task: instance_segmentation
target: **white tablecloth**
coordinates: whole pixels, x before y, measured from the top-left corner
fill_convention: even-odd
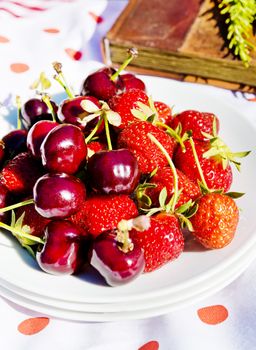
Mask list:
[[[48,317],[25,309],[3,298],[0,298],[0,348],[4,350],[38,349],[83,350],[185,350],[189,349],[226,350],[256,350],[256,261],[242,275],[227,287],[213,296],[187,307],[163,316],[140,320],[105,323],[72,322]],[[26,0],[24,1],[0,1],[0,100],[2,104],[1,113],[12,107],[16,94],[27,96],[29,85],[38,77],[41,71],[49,72],[52,61],[61,61],[68,72],[80,72],[89,60],[102,61],[100,50],[100,41],[128,1],[116,0],[111,1],[101,0],[64,1],[58,0]],[[216,96],[227,99],[235,106],[245,113],[247,117],[256,123],[256,109],[255,96],[247,94],[237,93],[211,87],[205,89],[214,89]]]

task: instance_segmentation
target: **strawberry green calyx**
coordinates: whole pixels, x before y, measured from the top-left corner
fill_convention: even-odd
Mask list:
[[[61,85],[67,94],[69,98],[73,99],[75,96],[68,84],[63,74],[62,69],[62,64],[58,62],[53,62],[53,67],[56,73],[56,75],[54,75],[54,79]]]
[[[115,81],[116,79],[119,75],[130,63],[134,58],[138,56],[138,52],[136,48],[131,48],[127,50],[128,54],[128,57],[118,69],[111,77],[110,80]]]
[[[236,157],[237,158],[241,158],[245,157],[250,154],[251,151],[235,152],[235,153],[231,151],[231,150],[223,141],[217,134],[216,118],[214,118],[213,123],[213,135],[203,132],[202,133],[202,134],[205,138],[209,140],[211,146],[210,149],[203,154],[203,157],[206,158],[216,157],[220,159],[222,164],[223,169],[226,169],[229,163],[230,162],[234,164],[238,171],[240,171],[240,169],[241,163],[237,161]]]
[[[35,258],[35,254],[31,246],[38,244],[44,244],[44,240],[41,238],[30,234],[30,227],[27,225],[23,225],[23,221],[25,213],[24,213],[16,220],[15,214],[13,210],[12,212],[12,216],[10,225],[0,222],[0,227],[1,227],[6,230],[11,232],[13,235],[19,242],[23,248],[27,249],[30,254]]]
[[[167,125],[161,122],[156,122],[155,125],[163,128],[167,130],[165,131],[176,140],[179,144],[183,152],[185,152],[185,147],[184,142],[189,139],[190,136],[191,138],[191,132],[185,132],[183,136],[181,137],[181,126],[180,122],[175,130],[170,127]]]

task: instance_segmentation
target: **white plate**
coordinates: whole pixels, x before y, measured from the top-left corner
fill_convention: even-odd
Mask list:
[[[141,308],[133,310],[117,310],[113,312],[103,311],[95,312],[85,311],[77,309],[59,307],[58,305],[50,305],[47,300],[45,302],[39,302],[16,293],[3,285],[0,285],[0,295],[15,303],[31,310],[39,312],[45,315],[76,321],[99,322],[104,322],[117,321],[131,319],[139,319],[162,315],[167,313],[190,305],[208,297],[217,292],[235,280],[250,264],[255,258],[255,254],[256,246],[252,246],[241,259],[240,263],[237,263],[221,273],[217,278],[213,279],[206,289],[197,292],[199,293],[184,296],[181,300],[174,302],[166,298],[164,303],[160,303],[159,305],[149,305],[145,308]]]
[[[115,288],[107,287],[98,276],[91,274],[86,274],[78,276],[59,277],[48,275],[40,270],[30,256],[5,234],[0,236],[0,263],[2,267],[0,274],[0,279],[19,288],[44,297],[62,300],[67,302],[96,303],[111,303],[137,301],[158,297],[160,298],[171,293],[180,293],[180,297],[188,289],[199,285],[203,288],[211,276],[216,276],[241,257],[256,241],[256,219],[253,205],[256,195],[256,188],[254,184],[256,164],[255,152],[252,152],[248,157],[242,160],[242,171],[239,175],[234,168],[234,182],[231,190],[247,193],[237,202],[241,210],[241,217],[236,235],[232,243],[222,250],[212,250],[187,251],[183,253],[179,259],[150,274],[146,274],[129,284]],[[145,81],[149,92],[155,100],[161,100],[171,104],[175,104],[175,112],[191,108],[215,113],[220,118],[221,136],[234,151],[240,151],[250,149],[254,151],[256,131],[253,125],[247,121],[246,117],[231,105],[217,97],[202,86],[178,82],[167,79],[146,76],[141,78]]]

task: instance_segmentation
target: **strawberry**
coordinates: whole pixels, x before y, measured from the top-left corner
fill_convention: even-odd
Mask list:
[[[174,181],[173,177],[173,173],[170,167],[165,167],[161,169],[158,169],[155,175],[150,179],[149,183],[155,185],[156,187],[152,187],[146,188],[145,192],[146,196],[150,197],[153,206],[159,206],[159,195],[164,186],[167,190],[167,201],[169,201],[174,192],[174,187],[173,185]],[[190,200],[194,200],[200,196],[201,192],[199,186],[189,179],[187,176],[177,169],[178,185],[178,189],[182,191],[180,194],[179,199],[176,205],[177,208]]]
[[[105,150],[106,149],[106,145],[104,143],[97,141],[93,141],[88,144],[87,145],[87,153],[89,158],[94,154],[102,150]]]
[[[158,116],[158,120],[163,123],[166,124],[170,124],[173,118],[172,114],[172,110],[171,109],[166,103],[158,101],[154,101],[154,106],[157,112]]]
[[[211,143],[204,141],[194,141],[196,150],[202,170],[206,183],[210,189],[221,189],[226,192],[230,189],[232,182],[233,177],[232,172],[231,166],[229,164],[225,167],[223,167],[222,158],[217,156],[206,158],[205,155],[211,148]],[[186,150],[184,153],[180,147],[177,148],[174,157],[174,162],[175,166],[192,180],[196,182],[201,179],[195,160],[191,146],[189,140],[184,142]]]
[[[147,96],[145,92],[139,89],[130,89],[130,90],[123,92],[125,93],[114,95],[108,102],[108,103],[111,109],[116,112],[121,116],[121,121],[122,119],[121,125],[117,128],[121,129],[133,122],[138,121],[138,120],[134,115],[132,112],[133,109],[139,109],[138,101],[139,102],[140,102],[148,106],[149,106],[148,96]]]
[[[36,160],[34,158],[29,152],[24,152],[19,154],[9,161],[3,168],[1,174],[1,182],[7,187],[9,191],[15,194],[23,195],[31,193],[34,185],[38,178],[43,175],[44,172],[40,163]]]
[[[198,201],[198,209],[194,216],[192,216],[191,221],[194,230],[192,233],[201,244],[206,248],[215,249],[222,248],[231,242],[234,236],[238,224],[239,216],[239,211],[235,202],[232,198],[224,194],[214,193],[209,193],[202,196]]]
[[[50,222],[50,220],[43,217],[36,211],[35,206],[34,204],[28,204],[30,205],[23,206],[16,209],[15,212],[16,217],[18,220],[21,216],[22,218],[22,227],[26,226],[29,234],[40,237],[44,236],[43,235],[44,229],[46,225]]]
[[[119,134],[117,144],[119,148],[127,148],[134,154],[137,159],[139,167],[141,173],[149,173],[153,171],[156,167],[161,168],[167,165],[168,163],[164,155],[158,148],[148,137],[148,133],[150,133],[156,137],[158,141],[162,144],[170,156],[172,157],[176,143],[175,139],[156,126],[149,122],[145,121],[138,121],[133,123],[128,126]]]
[[[150,272],[155,270],[159,268],[163,265],[179,257],[184,248],[184,240],[182,232],[180,226],[179,222],[175,215],[161,213],[154,216],[150,218],[150,226],[146,231],[139,232],[134,229],[129,232],[129,235],[132,241],[142,248],[144,252],[145,266],[144,272]]]
[[[171,128],[176,129],[180,122],[182,129],[181,137],[185,132],[192,131],[192,135],[194,140],[204,140],[208,139],[201,133],[204,132],[213,135],[215,131],[213,130],[214,126],[214,119],[216,124],[216,134],[219,129],[219,120],[215,115],[211,113],[201,112],[194,110],[186,110],[176,115],[173,119],[170,124]]]
[[[118,223],[123,219],[127,220],[137,216],[138,214],[138,210],[134,202],[129,196],[125,195],[108,195],[106,196],[103,195],[99,196],[95,196],[87,199],[84,203],[82,210],[70,217],[71,221],[81,227],[85,230],[90,234],[95,237],[105,231],[115,229]]]

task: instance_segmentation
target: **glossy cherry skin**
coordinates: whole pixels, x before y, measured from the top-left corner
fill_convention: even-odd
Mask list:
[[[107,194],[131,194],[139,182],[140,175],[137,161],[134,155],[128,149],[117,149],[119,150],[101,151],[96,153],[89,159],[87,168],[89,181],[94,191]]]
[[[39,159],[41,157],[41,153],[40,148],[42,143],[49,132],[54,128],[59,125],[58,123],[50,120],[41,120],[36,123],[32,126],[28,132],[27,139],[27,146],[28,150],[32,153],[33,156]]]
[[[137,77],[133,74],[127,73],[128,74],[123,74],[122,73],[121,78],[124,84],[125,90],[126,91],[132,89],[139,89],[145,91],[146,91],[146,87],[143,81]]]
[[[115,231],[110,231],[102,234],[97,237],[93,243],[91,252],[90,253],[90,264],[103,276],[107,283],[111,286],[116,286],[121,285],[127,283],[131,281],[137,277],[143,272],[145,264],[144,256],[142,250],[135,244],[132,250],[126,253],[119,248],[119,244],[116,239],[116,235]]]
[[[15,129],[4,136],[2,140],[4,143],[5,159],[11,159],[18,154],[26,151],[27,149],[26,140],[27,142],[27,134],[28,134],[27,130],[23,129]]]
[[[72,124],[78,126],[82,130],[85,135],[88,135],[94,128],[98,122],[100,117],[97,117],[87,123],[86,122],[86,117],[90,114],[84,110],[81,106],[81,102],[84,100],[88,100],[95,104],[100,110],[101,106],[98,99],[92,96],[77,96],[76,98],[64,100],[60,106],[58,113],[58,119],[63,123],[67,123]],[[104,128],[104,123],[102,123],[100,127],[96,133],[96,135],[100,134]]]
[[[116,94],[122,92],[124,89],[124,84],[119,75],[114,82],[109,78],[115,73],[115,69],[105,67],[89,75],[85,80],[82,88],[81,95],[90,95],[102,100],[106,101]]]
[[[45,227],[44,234],[45,243],[41,249],[39,248],[36,254],[36,259],[41,269],[48,273],[56,275],[68,275],[73,274],[79,270],[83,262],[80,253],[81,237],[81,233],[79,228],[71,222],[64,220],[55,220],[57,221],[52,221]]]
[[[48,108],[48,106],[40,99],[36,98],[32,98],[27,101],[24,104],[21,109],[22,121],[26,129],[28,129],[35,123],[40,120],[52,120],[52,115]],[[56,113],[58,109],[58,108],[56,104],[52,101],[51,102],[55,111]]]
[[[68,174],[74,174],[86,163],[87,151],[87,147],[85,142],[84,135],[80,129],[76,126],[71,124],[62,124],[52,129],[45,138],[40,148],[41,152],[42,162],[43,166],[47,168],[49,172],[64,172]]]
[[[46,174],[38,179],[34,186],[33,191],[33,196],[35,204],[35,208],[40,215],[46,218],[54,219],[65,218],[70,216],[79,211],[86,197],[86,190],[84,185],[79,179],[74,176],[63,173],[58,173],[54,174]]]

